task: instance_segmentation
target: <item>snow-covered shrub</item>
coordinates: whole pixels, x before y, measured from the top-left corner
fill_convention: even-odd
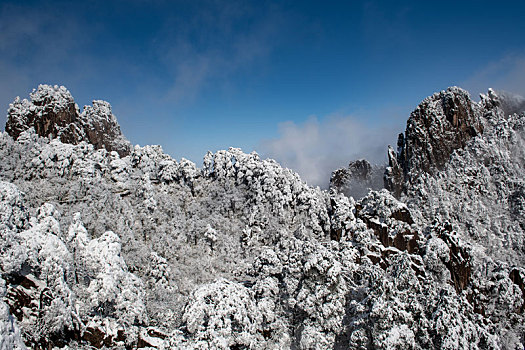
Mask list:
[[[90,281],[86,291],[86,301],[89,313],[103,317],[115,317],[125,325],[130,325],[147,322],[144,301],[145,294],[143,284],[141,280],[128,271],[127,266],[121,255],[121,243],[119,237],[111,231],[107,231],[101,237],[90,240],[84,248],[78,247],[80,262]]]
[[[229,349],[236,346],[241,346],[252,349],[261,348],[264,339],[262,335],[262,320],[263,316],[256,303],[250,290],[240,284],[223,279],[219,279],[213,283],[204,285],[195,291],[183,315],[183,320],[186,329],[192,340],[207,347],[219,349]]]

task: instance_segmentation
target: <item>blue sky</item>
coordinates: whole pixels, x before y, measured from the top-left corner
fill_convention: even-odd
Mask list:
[[[234,146],[249,152],[256,149],[263,157],[271,157],[296,170],[311,183],[322,185],[332,170],[357,157],[368,157],[374,162],[384,162],[386,144],[395,142],[396,135],[403,130],[410,111],[426,96],[452,85],[466,87],[474,96],[490,87],[525,94],[525,2],[521,1],[345,1],[131,1],[98,2],[0,1],[0,102],[4,111],[15,96],[27,97],[30,91],[40,83],[66,85],[81,108],[95,98],[110,101],[125,134],[133,144],[161,144],[166,152],[178,159],[185,157],[200,165],[204,153]],[[0,124],[5,125],[5,112],[0,114]]]

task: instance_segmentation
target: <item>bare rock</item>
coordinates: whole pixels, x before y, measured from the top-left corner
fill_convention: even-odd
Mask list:
[[[509,276],[513,283],[517,285],[521,291],[523,303],[522,304],[517,312],[522,313],[524,312],[525,308],[525,270],[522,268],[515,268],[511,271]]]
[[[16,98],[9,108],[7,121],[5,129],[13,138],[17,139],[21,132],[33,127],[40,136],[55,138],[59,138],[62,142],[71,143],[79,143],[84,137],[83,131],[74,123],[78,122],[78,109],[70,92],[64,87],[41,85],[35,90],[30,95],[31,100]]]
[[[451,283],[455,288],[458,293],[467,288],[471,281],[472,271],[472,259],[469,246],[462,243],[457,233],[449,222],[443,222],[445,223],[436,224],[432,229],[434,234],[448,246],[449,256],[443,262],[450,273]]]
[[[54,297],[52,291],[46,287],[45,283],[33,275],[10,274],[5,276],[7,283],[7,289],[6,294],[3,299],[9,307],[10,313],[15,316],[17,321],[23,324],[29,319],[35,319],[40,318],[44,308],[52,304]],[[66,328],[56,332],[42,333],[23,332],[24,336],[24,340],[27,346],[34,349],[49,349],[59,347],[63,347],[70,342],[80,340],[80,326],[76,324],[71,328]]]
[[[384,248],[394,247],[401,251],[406,251],[411,254],[419,252],[419,233],[410,225],[415,224],[410,212],[404,203],[398,201],[387,191],[383,189],[382,191],[372,191],[356,205],[356,217],[364,222],[368,229],[372,229]]]

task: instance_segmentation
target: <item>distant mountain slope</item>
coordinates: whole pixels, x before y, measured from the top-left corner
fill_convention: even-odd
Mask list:
[[[505,114],[501,97],[491,91],[479,103],[473,102],[465,91],[455,87],[428,98],[412,114],[398,152],[391,150],[385,190],[367,192],[360,200],[307,186],[298,175],[274,162],[234,148],[205,155],[202,168],[184,159],[177,161],[162,152],[159,146],[114,147],[127,144],[107,103],[97,102],[80,115],[67,89],[41,85],[30,101],[17,99],[9,109],[7,133],[0,133],[0,294],[0,348],[64,348],[311,349],[476,349],[520,349],[525,342],[523,311],[525,303],[523,160],[524,114]],[[106,119],[111,127],[88,127]]]
[[[385,166],[372,165],[365,159],[361,159],[359,160],[351,161],[347,168],[340,168],[333,172],[331,176],[329,188],[346,195],[356,198],[361,198],[367,194],[370,189],[377,190],[384,188],[384,182],[383,177],[385,170]]]

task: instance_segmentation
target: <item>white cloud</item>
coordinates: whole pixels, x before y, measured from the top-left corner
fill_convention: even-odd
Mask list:
[[[279,125],[279,138],[264,141],[260,146],[261,154],[266,157],[274,158],[284,166],[294,170],[300,174],[302,178],[312,185],[318,185],[322,187],[327,187],[331,172],[339,168],[344,167],[352,160],[364,158],[372,163],[379,164],[386,163],[386,146],[396,141],[396,135],[400,131],[395,128],[381,127],[375,127],[364,123],[353,117],[331,116],[322,120],[312,117],[303,123],[286,122]]]

